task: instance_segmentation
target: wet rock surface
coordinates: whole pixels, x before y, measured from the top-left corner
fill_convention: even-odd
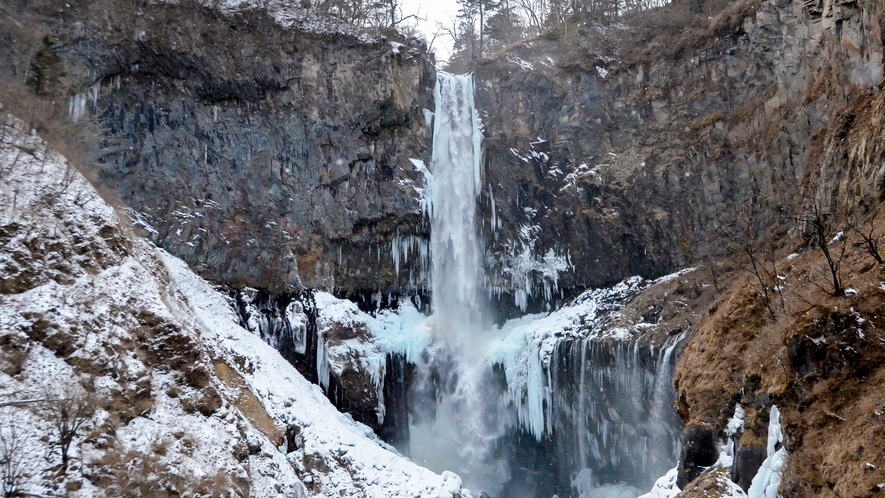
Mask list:
[[[687,484],[695,480],[708,467],[712,466],[716,461],[719,455],[716,433],[709,428],[695,425],[686,427],[683,437],[683,446],[680,461],[679,475],[676,483],[681,489],[685,489]]]

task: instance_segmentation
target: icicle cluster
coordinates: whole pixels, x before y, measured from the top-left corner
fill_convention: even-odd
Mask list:
[[[554,293],[559,291],[559,273],[571,270],[572,266],[569,253],[556,250],[552,248],[541,254],[536,253],[541,230],[540,226],[527,224],[520,227],[518,240],[506,243],[504,253],[499,261],[500,269],[486,277],[486,286],[490,295],[498,297],[508,291],[513,293],[515,304],[524,312],[527,308],[529,299],[541,295],[547,303],[552,300]]]

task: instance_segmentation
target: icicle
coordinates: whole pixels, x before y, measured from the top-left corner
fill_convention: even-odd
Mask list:
[[[92,101],[93,113],[97,113],[97,104],[100,93],[100,87],[101,89],[100,82],[94,84],[90,89],[90,94]]]
[[[323,390],[327,391],[329,386],[330,376],[328,357],[326,353],[323,335],[321,332],[317,331],[317,371],[318,381]]]

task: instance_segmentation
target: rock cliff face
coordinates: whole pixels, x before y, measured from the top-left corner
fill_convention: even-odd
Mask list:
[[[423,49],[413,43],[284,26],[263,11],[219,12],[186,2],[177,5],[75,1],[51,6],[6,1],[0,66],[5,74],[31,81],[23,71],[44,76],[34,87],[68,108],[70,120],[97,126],[104,139],[91,158],[99,163],[96,182],[120,199],[137,225],[158,244],[186,260],[203,275],[236,289],[242,320],[358,419],[407,442],[409,365],[399,356],[384,357],[372,368],[397,374],[379,380],[343,343],[372,343],[363,331],[332,324],[321,330],[311,289],[326,289],[372,307],[393,305],[402,293],[422,292],[426,285],[426,225],[417,200],[424,181],[409,158],[428,161],[434,68]],[[630,275],[654,277],[725,252],[722,231],[749,205],[775,228],[778,237],[793,229],[796,208],[815,202],[827,211],[883,191],[882,2],[739,1],[701,27],[639,28],[651,19],[626,19],[618,26],[578,26],[578,34],[552,33],[508,49],[478,64],[476,100],[485,129],[481,207],[489,289],[501,299],[496,307],[501,316],[544,308],[585,288],[615,283]],[[742,488],[763,460],[762,440],[773,399],[783,409],[789,451],[795,456],[785,486],[797,496],[858,487],[870,493],[882,474],[863,465],[882,449],[859,444],[847,449],[825,431],[832,421],[856,418],[869,428],[846,427],[846,433],[866,435],[881,426],[878,401],[859,397],[867,377],[878,379],[883,373],[861,353],[863,373],[848,368],[859,361],[848,349],[880,347],[870,329],[846,325],[857,307],[866,327],[879,326],[878,315],[855,298],[834,317],[822,310],[845,302],[828,301],[798,323],[810,332],[800,336],[768,324],[754,291],[739,288],[726,301],[701,300],[711,319],[690,309],[674,336],[688,329],[688,351],[678,369],[679,408],[688,436],[677,478],[683,485],[711,463],[726,420],[738,401],[747,407],[746,437],[739,438],[733,476]],[[560,341],[562,385],[585,381],[584,372],[570,376],[568,363],[606,359],[606,350],[583,354],[581,339]],[[18,274],[0,281],[2,292],[20,292],[66,276],[63,269],[39,275]],[[15,43],[24,25],[51,32],[42,48]],[[880,275],[856,256],[852,269],[873,293]],[[767,355],[760,367],[736,360],[750,343]],[[833,403],[833,386],[845,382],[861,402]],[[323,380],[320,359],[337,346],[338,366]],[[560,425],[583,425],[595,410],[585,410]],[[811,283],[815,271],[806,268],[787,275]],[[826,463],[828,468],[803,481],[799,464],[818,470]],[[583,391],[563,388],[556,396],[578,395],[558,404],[570,405]],[[802,444],[805,437],[826,439],[822,449]],[[831,346],[807,342],[820,331]],[[111,252],[116,239],[99,234]],[[567,489],[567,468],[556,485]],[[652,362],[636,362],[640,374]],[[727,365],[711,374],[709,365]]]
[[[521,44],[479,64],[477,99],[486,127],[485,178],[488,185],[483,201],[487,220],[496,220],[498,231],[488,238],[490,267],[507,268],[511,247],[526,239],[519,227],[536,226],[534,253],[542,256],[550,249],[569,254],[572,268],[561,276],[560,287],[606,285],[631,275],[656,276],[704,257],[723,254],[717,228],[732,222],[739,208],[753,203],[786,228],[797,206],[819,197],[830,207],[832,192],[877,193],[883,178],[874,168],[821,167],[815,140],[847,104],[865,100],[882,80],[881,8],[870,2],[829,2],[771,1],[736,3],[710,21],[709,28],[681,25],[675,30],[642,27],[655,19],[626,19],[623,25],[582,27],[577,36],[555,33]],[[666,15],[685,14],[676,3]]]
[[[114,192],[155,242],[182,257],[205,275],[232,285],[246,285],[279,292],[306,287],[335,289],[347,295],[406,287],[410,271],[397,272],[389,253],[394,238],[427,233],[419,221],[416,188],[424,185],[408,158],[428,159],[429,130],[424,109],[432,108],[433,64],[419,44],[378,38],[283,27],[267,13],[255,10],[224,14],[191,2],[164,4],[75,2],[48,15],[36,5],[21,6],[16,15],[38,17],[51,34],[52,49],[66,76],[59,81],[58,98],[68,100],[72,120],[97,119],[106,139],[97,155],[100,166],[99,183]],[[10,73],[23,55],[11,51],[3,62]]]
[[[871,3],[737,2],[701,28],[651,35],[647,19],[627,19],[621,26],[580,26],[579,34],[551,33],[503,52],[477,65],[477,102],[485,128],[482,208],[489,288],[500,297],[502,312],[531,307],[589,287],[614,283],[630,275],[657,276],[723,251],[717,228],[731,222],[738,207],[763,199],[765,211],[787,226],[794,206],[815,197],[831,203],[833,192],[847,192],[849,179],[862,178],[861,193],[877,192],[880,173],[870,166],[853,175],[818,163],[813,140],[849,101],[857,100],[882,80],[881,20]],[[99,182],[114,191],[154,240],[185,259],[205,275],[234,286],[249,285],[276,294],[305,287],[329,289],[367,304],[426,288],[426,262],[418,256],[428,232],[417,201],[423,182],[409,158],[428,160],[434,70],[420,46],[284,27],[266,13],[254,10],[223,14],[189,3],[178,5],[113,3],[106,6],[76,2],[47,15],[33,6],[15,6],[21,18],[36,17],[51,33],[51,50],[64,70],[55,93],[69,103],[72,119],[96,117],[107,140],[96,153],[101,165]],[[19,75],[34,51],[12,44],[2,63],[7,73]],[[812,176],[826,180],[810,192],[805,181]]]

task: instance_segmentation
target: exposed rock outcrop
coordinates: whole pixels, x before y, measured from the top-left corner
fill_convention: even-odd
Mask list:
[[[362,290],[387,292],[409,286],[410,271],[405,263],[398,273],[390,254],[396,237],[426,236],[415,191],[424,184],[409,158],[428,160],[430,136],[427,109],[431,109],[435,69],[422,44],[412,40],[358,37],[353,35],[282,27],[269,13],[256,9],[224,14],[195,2],[167,3],[117,2],[71,2],[56,13],[31,4],[6,9],[33,29],[46,29],[51,35],[51,51],[64,71],[53,96],[69,106],[72,121],[95,117],[106,139],[95,155],[100,165],[97,182],[117,196],[154,241],[186,260],[206,276],[231,285],[246,285],[279,293],[307,287],[330,289],[352,296]],[[9,45],[15,48],[0,58],[0,66],[12,77],[29,56],[27,37],[13,31]],[[420,286],[419,275],[413,271],[411,288]]]
[[[692,16],[683,4],[673,4],[663,12],[627,19],[620,25],[578,27],[578,35],[553,32],[501,52],[475,67],[481,86],[477,91],[477,106],[482,109],[486,133],[484,209],[490,268],[507,279],[508,254],[525,239],[520,227],[537,226],[533,251],[539,258],[552,249],[570,255],[571,269],[560,276],[560,288],[607,285],[631,275],[657,276],[707,256],[721,256],[723,243],[716,228],[732,222],[739,207],[758,202],[782,226],[789,227],[796,208],[815,198],[823,199],[827,208],[843,194],[878,193],[882,175],[868,158],[860,160],[862,143],[871,144],[872,136],[855,142],[851,162],[840,162],[840,149],[829,152],[838,165],[822,165],[816,137],[833,122],[832,143],[839,144],[838,123],[854,117],[872,122],[869,100],[882,80],[882,8],[874,2],[747,2],[736,2],[712,20]],[[670,28],[660,18],[684,16]],[[865,156],[878,157],[879,149],[867,146]],[[839,113],[850,102],[857,111]]]

